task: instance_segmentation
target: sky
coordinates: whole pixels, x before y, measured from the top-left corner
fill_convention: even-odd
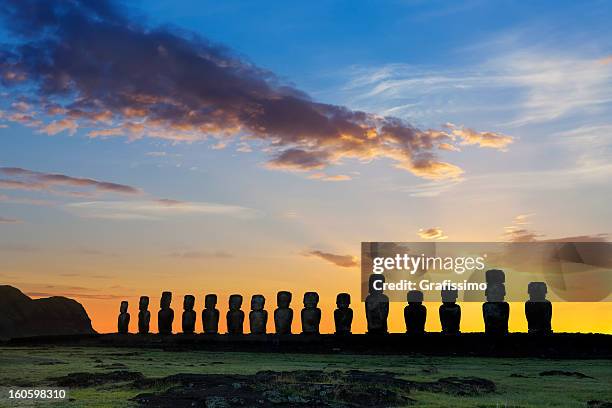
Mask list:
[[[337,292],[352,293],[356,332],[364,331],[363,305],[360,301],[359,249],[361,241],[529,241],[566,238],[604,240],[612,230],[612,120],[612,9],[608,1],[354,1],[286,2],[192,1],[120,2],[8,0],[0,6],[0,280],[34,297],[64,295],[83,302],[97,331],[115,331],[120,300],[127,299],[134,317],[139,295],[149,295],[154,313],[163,289],[174,292],[173,308],[180,313],[183,294],[196,294],[196,309],[201,310],[205,293],[217,293],[222,317],[230,293],[243,293],[247,311],[251,294],[264,293],[271,312],[278,289],[294,292],[293,309],[300,310],[303,292],[315,290],[321,294],[322,331],[333,331],[332,313]],[[558,331],[612,332],[610,303],[556,304],[552,327]],[[483,330],[479,304],[464,304],[462,331]],[[522,304],[512,304],[511,330],[526,331]],[[392,304],[390,330],[403,331],[402,304]],[[433,303],[426,328],[440,330]]]

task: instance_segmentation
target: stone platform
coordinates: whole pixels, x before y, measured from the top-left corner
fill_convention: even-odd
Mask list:
[[[523,333],[512,333],[508,335],[496,337],[480,333],[466,333],[459,335],[446,335],[439,333],[427,333],[423,335],[410,335],[395,333],[386,335],[376,335],[356,334],[345,336],[339,336],[331,334],[315,335],[277,335],[273,334],[261,335],[218,335],[196,334],[191,335],[177,334],[168,335],[148,334],[104,334],[73,336],[38,337],[15,339],[0,344],[4,346],[34,346],[53,345],[87,347],[148,348],[159,348],[178,351],[201,350],[227,352],[327,353],[374,354],[407,355],[412,354],[446,356],[531,357],[554,358],[612,359],[612,335],[598,334],[581,334],[559,333],[543,336],[536,336]]]

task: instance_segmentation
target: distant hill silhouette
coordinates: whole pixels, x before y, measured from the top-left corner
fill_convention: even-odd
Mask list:
[[[23,337],[84,334],[91,334],[96,333],[92,327],[90,319],[82,305],[73,299],[57,296],[39,299],[32,299],[13,286],[0,285],[0,340]]]

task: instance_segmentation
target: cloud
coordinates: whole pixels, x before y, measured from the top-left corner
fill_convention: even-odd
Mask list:
[[[423,131],[400,119],[354,110],[341,106],[316,102],[303,92],[283,83],[273,74],[237,56],[226,48],[195,35],[164,28],[148,28],[129,18],[113,2],[8,0],[1,10],[15,44],[0,48],[0,78],[13,99],[28,96],[37,103],[26,114],[8,106],[15,120],[49,134],[86,128],[90,137],[126,135],[130,139],[150,137],[189,142],[206,139],[213,135],[224,146],[231,138],[248,136],[250,140],[260,141],[263,149],[273,155],[267,166],[274,169],[305,171],[318,170],[350,160],[365,162],[383,158],[395,163],[396,167],[428,179],[456,178],[463,170],[442,160],[436,155],[439,149],[450,151],[453,141],[448,134]],[[241,152],[251,149],[241,145]]]
[[[509,144],[513,143],[514,139],[513,137],[493,132],[478,132],[462,126],[457,126],[451,123],[447,123],[445,126],[451,131],[452,136],[461,139],[460,145],[477,145],[480,147],[491,148],[499,150],[506,150]],[[453,148],[452,144],[449,148]]]
[[[515,216],[513,220],[512,225],[504,227],[505,230],[504,237],[507,241],[512,242],[533,242],[538,241],[538,238],[545,236],[538,233],[526,227],[532,223],[528,220],[536,214],[520,214]]]
[[[357,260],[354,256],[348,255],[339,255],[331,253],[318,250],[313,250],[305,253],[306,256],[312,256],[317,257],[333,264],[340,267],[344,267],[348,268],[358,266]]]
[[[325,181],[347,181],[352,179],[350,176],[346,175],[330,175],[323,173],[314,173],[308,176],[309,179],[313,179]]]
[[[39,131],[48,135],[54,135],[62,132],[68,130],[71,135],[75,133],[78,127],[76,121],[69,119],[62,119],[58,120],[55,120],[48,124],[40,128]]]
[[[114,220],[157,220],[172,216],[185,215],[221,215],[240,218],[251,218],[257,215],[256,211],[252,209],[240,206],[203,202],[189,202],[165,199],[158,200],[138,201],[95,201],[70,203],[65,205],[66,209],[84,218],[96,218]]]
[[[321,169],[325,167],[330,154],[325,151],[308,151],[300,149],[292,148],[284,151],[279,154],[267,163],[267,167],[274,169],[291,170],[304,171]]]
[[[218,258],[222,259],[233,258],[234,256],[230,253],[223,251],[220,250],[216,251],[192,251],[174,252],[169,254],[168,256],[176,258],[191,259],[197,259]]]
[[[443,240],[448,238],[439,227],[435,227],[433,228],[423,229],[419,229],[418,234],[422,239],[435,240]]]
[[[378,67],[357,67],[353,69],[344,90],[352,102],[363,109],[376,111],[384,115],[394,115],[423,122],[439,121],[441,115],[470,116],[480,116],[485,124],[491,118],[506,127],[516,127],[553,121],[575,115],[605,113],[612,100],[612,65],[608,62],[610,57],[569,53],[566,48],[561,52],[553,50],[546,46],[539,46],[529,39],[529,44],[507,46],[484,47],[484,55],[481,61],[471,66],[444,68],[421,67],[403,64],[389,64]]]
[[[91,188],[96,191],[101,192],[107,192],[132,195],[143,193],[140,189],[126,185],[104,181],[100,181],[88,178],[78,178],[60,174],[45,173],[14,167],[0,167],[0,173],[14,179],[0,179],[0,188],[9,189],[34,190],[44,190],[59,193],[73,194],[75,192],[63,192],[53,189],[54,186],[63,186],[83,188]]]
[[[599,233],[601,234],[586,235],[572,236],[559,238],[555,238],[542,240],[542,242],[607,242],[611,234],[605,233]]]
[[[21,223],[22,221],[18,219],[2,217],[0,215],[0,224],[10,224]]]
[[[505,230],[504,237],[508,242],[607,242],[609,235],[608,233],[604,233],[596,234],[543,239],[547,235],[536,232],[528,227],[531,223],[530,218],[536,214],[531,213],[529,214],[521,214],[514,217],[512,225],[504,227]]]

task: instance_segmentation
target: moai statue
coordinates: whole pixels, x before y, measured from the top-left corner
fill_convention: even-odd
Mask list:
[[[249,314],[250,332],[252,334],[266,334],[267,327],[268,313],[264,308],[265,304],[265,297],[262,295],[253,295],[251,301],[251,310]]]
[[[185,295],[184,300],[183,307],[184,311],[182,315],[182,330],[184,334],[192,334],[195,332],[196,314],[194,310],[195,302],[195,297],[192,295]]]
[[[174,318],[174,311],[170,308],[172,297],[172,293],[167,291],[162,293],[162,296],[160,302],[160,310],[158,313],[158,332],[164,335],[172,333],[172,326]]]
[[[383,274],[372,274],[369,278],[369,295],[365,298],[365,303],[368,334],[388,334],[387,320],[389,311],[389,298],[383,292],[382,285],[385,281]]]
[[[229,309],[226,315],[227,322],[227,326],[228,334],[234,334],[238,335],[243,334],[243,327],[245,315],[241,308],[243,300],[242,296],[238,294],[232,294],[229,298]]]
[[[546,283],[542,282],[530,282],[528,286],[529,299],[525,304],[525,312],[528,323],[528,332],[531,334],[548,334],[552,333],[551,323],[552,315],[552,305],[550,301],[546,299],[547,289]]]
[[[353,310],[349,307],[351,301],[350,294],[346,293],[341,293],[337,295],[336,305],[337,303],[337,308],[334,312],[335,329],[335,333],[339,335],[346,335],[351,333],[351,328],[353,317]]]
[[[149,296],[141,296],[139,302],[138,327],[138,333],[145,334],[149,333],[150,325],[150,319],[151,315],[148,309],[149,303]]]
[[[404,309],[404,316],[406,327],[406,333],[411,334],[423,334],[425,331],[426,316],[427,312],[426,307],[422,304],[423,300],[423,294],[421,291],[413,290],[407,293],[407,298],[408,304]]]
[[[129,329],[130,315],[128,312],[128,301],[122,301],[120,305],[120,313],[118,317],[118,333],[123,334],[127,334]]]
[[[317,306],[319,301],[319,297],[318,293],[314,292],[306,292],[303,299],[304,307],[301,312],[302,332],[304,334],[319,334],[319,328],[321,317],[321,310]]]
[[[207,334],[218,334],[218,324],[220,315],[219,310],[215,308],[217,301],[217,294],[209,294],[205,296],[205,308],[202,312],[202,319],[204,331]]]
[[[485,326],[485,331],[487,334],[500,335],[504,335],[508,333],[509,305],[504,299],[506,294],[505,285],[505,273],[501,270],[494,269],[486,271],[487,288],[485,292],[487,301],[483,305],[483,314]]]
[[[439,314],[442,327],[442,333],[447,334],[460,334],[461,307],[455,303],[457,302],[458,292],[457,290],[442,290],[441,295],[443,304],[439,308]]]
[[[285,291],[279,291],[277,294],[277,308],[274,312],[274,318],[276,333],[279,334],[291,334],[291,326],[293,318],[293,310],[289,307],[292,299],[292,295],[291,292]]]

